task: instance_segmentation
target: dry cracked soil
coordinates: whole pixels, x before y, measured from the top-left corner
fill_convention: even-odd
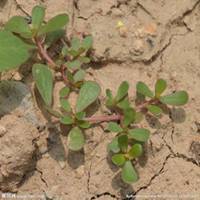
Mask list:
[[[158,77],[166,79],[169,85],[169,92],[178,89],[183,89],[189,91],[190,101],[183,109],[173,109],[170,116],[163,116],[159,121],[148,117],[143,122],[142,127],[151,127],[151,138],[146,146],[145,155],[135,164],[140,176],[139,181],[131,185],[124,184],[120,179],[119,170],[112,165],[108,156],[106,147],[112,138],[112,134],[104,133],[104,125],[91,128],[86,132],[87,142],[83,151],[76,153],[70,152],[67,147],[66,136],[61,134],[59,128],[49,125],[38,108],[33,102],[28,88],[33,87],[28,80],[24,79],[26,84],[13,80],[11,86],[6,82],[1,83],[0,101],[1,99],[0,112],[1,116],[0,123],[0,188],[3,200],[9,197],[3,197],[4,192],[13,192],[18,195],[36,195],[39,200],[44,195],[45,199],[62,200],[92,200],[97,199],[101,200],[156,199],[200,199],[200,81],[200,0],[56,0],[0,0],[0,27],[12,16],[19,15],[29,16],[34,5],[41,4],[45,5],[47,9],[47,20],[59,13],[67,12],[70,17],[70,23],[67,29],[67,36],[81,33],[92,34],[94,41],[94,60],[88,70],[88,78],[96,81],[102,86],[102,102],[106,87],[115,91],[122,80],[128,80],[131,86],[130,97],[134,95],[136,82],[142,80],[152,87]],[[122,29],[115,28],[120,20],[125,24]],[[55,99],[58,95],[56,93],[62,84],[58,82],[56,86]],[[104,112],[104,106],[97,113]],[[32,199],[26,196],[25,199]]]

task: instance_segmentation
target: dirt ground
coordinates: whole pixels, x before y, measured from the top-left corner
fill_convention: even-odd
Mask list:
[[[130,97],[134,97],[136,81],[143,81],[153,88],[156,78],[162,78],[168,81],[170,92],[179,89],[188,90],[190,102],[182,109],[173,109],[172,117],[163,116],[160,121],[147,118],[141,126],[146,127],[150,125],[152,134],[150,140],[146,146],[146,152],[136,165],[140,177],[139,181],[131,185],[124,184],[120,179],[119,170],[112,165],[108,156],[106,146],[112,140],[112,135],[104,132],[104,125],[91,128],[86,133],[87,141],[84,150],[78,153],[70,152],[67,147],[66,136],[60,134],[59,127],[51,127],[44,118],[38,108],[33,106],[29,95],[25,94],[21,99],[27,98],[30,103],[24,103],[14,107],[12,111],[3,109],[4,103],[0,108],[2,117],[0,121],[0,187],[3,192],[15,192],[19,195],[45,195],[45,199],[64,200],[88,200],[135,199],[130,197],[136,195],[136,199],[200,199],[200,55],[200,0],[56,0],[0,0],[0,23],[1,27],[11,16],[19,14],[29,16],[34,5],[41,3],[47,7],[47,18],[66,11],[70,17],[70,23],[67,30],[68,35],[76,34],[80,32],[91,33],[94,39],[94,61],[88,70],[89,78],[97,81],[102,87],[101,100],[105,95],[105,89],[110,88],[115,92],[121,81],[128,80],[131,86]],[[124,25],[122,31],[116,28],[118,21],[122,21]],[[6,154],[15,154],[7,159]],[[60,88],[60,82],[55,87]],[[103,112],[103,107],[97,113]],[[28,108],[30,112],[24,112]]]

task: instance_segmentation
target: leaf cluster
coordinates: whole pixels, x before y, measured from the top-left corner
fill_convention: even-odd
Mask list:
[[[60,123],[69,128],[68,139],[68,148],[74,151],[79,151],[84,147],[85,141],[84,130],[90,128],[92,124],[88,117],[88,109],[98,98],[101,92],[100,86],[94,81],[85,80],[86,72],[86,66],[91,60],[89,53],[92,47],[93,41],[91,36],[79,37],[65,38],[65,28],[69,21],[68,15],[64,13],[56,16],[45,22],[45,8],[41,6],[35,6],[32,11],[31,22],[27,21],[26,18],[19,16],[12,17],[5,25],[4,29],[0,31],[0,73],[9,70],[19,67],[37,54],[42,58],[36,60],[32,67],[32,74],[35,85],[38,91],[46,109],[50,114],[58,118]],[[157,79],[153,92],[144,82],[138,82],[136,86],[136,104],[129,97],[129,84],[126,80],[120,84],[115,96],[110,89],[106,89],[106,105],[112,114],[119,116],[119,121],[111,120],[108,124],[107,131],[115,133],[115,136],[108,146],[108,150],[112,153],[112,162],[116,165],[122,168],[122,180],[127,183],[131,183],[138,180],[138,175],[133,165],[133,161],[137,159],[143,154],[143,147],[150,137],[150,131],[144,127],[139,127],[139,123],[147,113],[158,117],[165,113],[165,109],[169,106],[182,106],[188,102],[188,94],[184,91],[177,91],[171,94],[163,95],[167,87],[166,81],[162,79]],[[60,102],[60,110],[53,110],[53,94],[56,72],[59,72],[65,85],[59,92]],[[48,53],[57,41],[62,41],[62,45],[55,56],[51,58]],[[77,98],[75,108],[71,106],[69,99],[71,92],[77,92]]]

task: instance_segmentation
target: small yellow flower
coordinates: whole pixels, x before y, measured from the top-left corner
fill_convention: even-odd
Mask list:
[[[124,26],[124,23],[122,21],[118,21],[117,24],[117,26],[115,27],[120,28]]]

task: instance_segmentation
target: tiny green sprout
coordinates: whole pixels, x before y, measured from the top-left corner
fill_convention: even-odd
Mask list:
[[[107,100],[106,101],[106,106],[109,108],[114,108],[112,109],[118,108],[123,109],[121,110],[127,109],[131,106],[130,105],[128,98],[127,99],[128,95],[129,85],[127,81],[125,81],[121,83],[118,89],[117,93],[115,97],[113,97],[112,93],[108,88],[106,91]]]
[[[140,124],[147,114],[159,118],[164,115],[163,107],[170,109],[170,106],[184,106],[188,101],[189,97],[186,91],[180,90],[170,94],[166,94],[167,82],[162,79],[158,79],[152,91],[145,83],[140,81],[136,85],[135,103],[129,96],[129,84],[126,80],[120,83],[115,96],[110,89],[106,89],[106,102],[102,101],[101,106],[104,102],[110,113],[102,116],[91,116],[88,108],[93,106],[95,102],[100,101],[101,87],[96,81],[87,80],[87,69],[91,60],[90,53],[93,43],[93,39],[91,35],[80,37],[65,38],[66,34],[66,27],[69,21],[69,16],[65,13],[61,13],[45,22],[45,8],[41,6],[35,6],[32,10],[32,14],[30,23],[22,16],[15,16],[8,20],[4,27],[0,32],[0,73],[19,68],[29,60],[32,60],[32,76],[36,89],[40,93],[34,93],[36,98],[40,98],[43,106],[50,115],[54,116],[52,123],[60,123],[67,133],[68,148],[73,151],[79,151],[83,149],[86,142],[84,133],[86,129],[96,126],[103,122],[107,123],[106,131],[115,134],[107,148],[111,155],[111,159],[113,164],[121,168],[121,177],[124,182],[130,184],[137,181],[139,177],[133,163],[137,162],[138,158],[143,155],[143,145],[147,142],[150,137],[150,132],[147,128],[143,128]],[[59,111],[54,109],[54,85],[56,81],[62,81],[65,86],[59,90],[60,107]],[[69,97],[72,92],[77,93],[77,98],[75,106],[72,105]],[[59,48],[55,47],[59,44]],[[57,117],[57,121],[53,120]],[[36,60],[36,54],[38,55]]]

